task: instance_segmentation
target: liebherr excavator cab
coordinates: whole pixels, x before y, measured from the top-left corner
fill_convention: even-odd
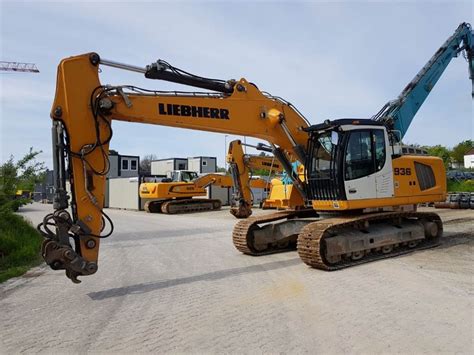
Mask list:
[[[314,209],[321,211],[365,210],[386,209],[412,208],[417,204],[442,199],[446,189],[445,169],[442,160],[438,157],[406,155],[402,155],[395,133],[387,130],[386,126],[378,121],[363,119],[354,120],[348,119],[339,119],[312,126],[305,130],[309,133],[308,156],[306,168],[307,195]]]

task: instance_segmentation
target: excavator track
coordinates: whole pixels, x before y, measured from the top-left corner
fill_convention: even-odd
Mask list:
[[[182,199],[180,200],[174,200],[166,201],[161,204],[161,212],[165,214],[176,214],[197,212],[212,211],[219,210],[221,207],[221,201],[217,199]]]
[[[147,201],[144,205],[144,210],[148,213],[160,213],[161,211],[161,207],[162,201]]]
[[[257,217],[252,217],[239,221],[234,227],[232,236],[234,246],[241,252],[248,255],[258,256],[295,250],[297,234],[294,234],[294,241],[289,241],[269,243],[265,249],[259,248],[256,247],[254,241],[254,232],[262,228],[258,225],[279,221],[308,217],[317,217],[317,213],[312,209],[310,210],[286,211],[269,214]],[[308,224],[314,220],[308,220]]]
[[[330,218],[314,222],[305,226],[298,237],[297,249],[300,257],[306,264],[314,268],[331,271],[391,257],[402,255],[418,250],[431,248],[439,245],[439,240],[442,234],[443,227],[440,217],[434,213],[408,212],[384,212],[365,215]],[[409,231],[401,231],[406,227],[411,228],[424,229],[424,236],[416,236]],[[352,246],[353,250],[341,255],[336,255],[338,249],[343,250],[343,244]],[[332,243],[332,247],[329,247],[331,238],[337,238],[344,243]],[[373,240],[370,236],[371,228],[378,229],[378,236],[382,238],[377,239],[377,233],[373,233]],[[401,237],[392,238],[394,228]],[[334,255],[329,255],[328,250],[336,251]],[[360,243],[366,239],[367,243]],[[396,238],[406,238],[401,240]]]

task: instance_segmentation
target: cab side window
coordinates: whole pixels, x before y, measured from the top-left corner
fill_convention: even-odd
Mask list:
[[[386,154],[385,140],[384,131],[380,129],[374,129],[372,130],[359,130],[351,132],[346,149],[345,160],[345,180],[351,180],[360,178],[374,173],[381,170],[385,164]]]
[[[385,141],[384,131],[382,130],[373,130],[373,136],[375,151],[375,163],[376,171],[379,171],[384,167],[385,163],[386,154]]]
[[[361,130],[359,131],[355,131],[350,133],[348,144],[346,149],[345,162],[345,180],[351,180],[366,176],[374,172],[374,166],[372,153],[371,130]]]

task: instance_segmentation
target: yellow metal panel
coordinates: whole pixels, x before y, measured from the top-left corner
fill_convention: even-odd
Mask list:
[[[272,179],[272,185],[269,197],[264,201],[263,208],[291,209],[299,207],[304,206],[304,202],[298,190],[293,187],[293,185],[286,185],[282,184],[278,179]]]
[[[444,201],[446,197],[446,175],[443,163],[440,158],[427,156],[418,156],[407,155],[392,160],[393,166],[394,192],[395,194],[393,198],[367,199],[344,201],[331,201],[315,200],[311,202],[314,209],[319,210],[333,211],[338,210],[352,210],[370,208],[387,207],[440,201]],[[422,191],[416,174],[415,165],[415,161],[431,167],[435,178],[435,186]]]

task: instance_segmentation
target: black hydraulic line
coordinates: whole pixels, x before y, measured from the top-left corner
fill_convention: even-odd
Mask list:
[[[255,147],[256,149],[261,151],[273,153],[273,149],[269,146],[266,145],[262,143],[258,143],[256,147]]]
[[[307,159],[306,151],[304,147],[298,144],[293,147],[293,148],[300,161],[305,162]]]
[[[65,152],[64,141],[64,135],[62,125],[62,123],[58,121],[53,121],[52,134],[53,158],[53,178],[54,192],[53,205],[55,210],[68,208],[68,203],[66,187],[66,166],[64,152]]]
[[[210,90],[229,94],[233,92],[233,86],[231,83],[222,81],[217,81],[210,79],[193,76],[187,74],[172,72],[154,65],[148,67],[145,73],[145,77],[149,79],[155,79],[167,81],[190,86],[197,87]]]

